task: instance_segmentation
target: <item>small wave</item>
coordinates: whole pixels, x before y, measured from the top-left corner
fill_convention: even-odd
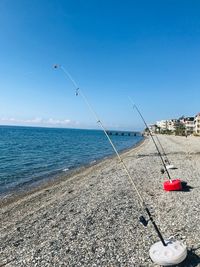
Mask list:
[[[89,163],[92,164],[93,164],[97,162],[96,160],[93,160]]]
[[[66,168],[61,171],[66,172],[69,170],[69,169],[70,168]]]

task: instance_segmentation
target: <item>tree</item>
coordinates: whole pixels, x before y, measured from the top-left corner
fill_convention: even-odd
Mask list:
[[[175,131],[175,135],[179,135],[184,136],[186,132],[186,128],[185,125],[179,122],[180,123],[177,123]]]

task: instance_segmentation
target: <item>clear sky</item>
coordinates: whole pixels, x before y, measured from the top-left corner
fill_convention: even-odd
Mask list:
[[[65,77],[61,71],[52,69],[53,64],[58,63],[64,66],[71,74],[85,94],[107,128],[131,129],[136,130],[143,128],[143,124],[128,100],[129,95],[141,110],[148,123],[152,123],[161,119],[176,118],[182,115],[192,116],[200,112],[200,0],[132,0],[128,1],[106,0],[0,0],[0,6],[0,105],[0,124],[89,128],[94,128],[98,127],[95,120],[80,97],[76,97],[71,83]]]

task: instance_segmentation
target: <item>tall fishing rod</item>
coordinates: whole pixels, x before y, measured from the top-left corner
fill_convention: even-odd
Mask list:
[[[169,181],[172,182],[172,180],[167,168],[164,160],[157,145],[151,132],[143,116],[140,111],[136,105],[137,104],[134,104],[130,98],[129,98],[132,104],[133,104],[133,109],[134,107],[140,116],[149,133],[152,140],[155,146],[159,156],[161,160],[164,167],[165,172],[166,171]]]
[[[105,128],[97,114],[94,110],[86,97],[80,89],[75,81],[70,74],[62,65],[56,65],[58,64],[54,65],[54,69],[56,69],[60,68],[68,79],[71,81],[75,89],[76,95],[76,96],[80,95],[83,99],[85,103],[102,129],[109,142],[122,165],[128,177],[133,189],[135,190],[140,201],[139,202],[141,207],[147,214],[159,238],[162,243],[162,245],[166,247],[168,245],[165,241],[160,231],[153,218],[151,213],[139,191],[136,186],[134,181],[130,174],[130,173],[125,163],[119,154],[115,146],[110,138],[107,133]],[[147,226],[148,222],[143,216],[140,216],[139,220],[145,226]]]

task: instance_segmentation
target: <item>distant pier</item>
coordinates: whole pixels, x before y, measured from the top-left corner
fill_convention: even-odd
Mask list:
[[[107,131],[105,132],[109,135],[118,136],[141,136],[141,133],[137,132],[123,131]]]

